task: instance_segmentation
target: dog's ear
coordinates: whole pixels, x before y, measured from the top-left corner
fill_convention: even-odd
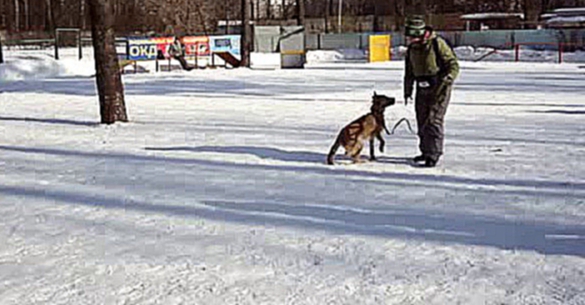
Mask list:
[[[373,97],[377,97],[378,96],[376,91],[374,91],[374,93]]]

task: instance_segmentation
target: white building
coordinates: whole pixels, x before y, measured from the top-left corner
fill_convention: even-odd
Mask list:
[[[562,28],[572,27],[585,28],[585,7],[581,7],[579,8],[563,8],[554,10],[553,12],[541,15],[541,19],[543,19],[547,27]]]

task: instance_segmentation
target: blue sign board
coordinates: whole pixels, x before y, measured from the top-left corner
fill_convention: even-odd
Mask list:
[[[146,38],[146,39],[128,39],[129,46],[128,53],[128,59],[133,60],[152,60],[156,59],[157,53],[157,43],[151,39]]]
[[[225,36],[210,36],[210,48],[212,53],[228,52],[235,56],[240,57],[240,43],[241,39],[239,35],[227,35]]]

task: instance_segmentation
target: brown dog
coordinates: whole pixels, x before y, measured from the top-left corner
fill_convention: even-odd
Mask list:
[[[335,153],[341,145],[347,150],[345,154],[351,157],[354,163],[361,163],[360,154],[364,146],[364,140],[370,140],[370,160],[376,160],[374,153],[374,137],[378,139],[380,143],[379,149],[383,153],[385,142],[381,134],[384,129],[388,133],[385,123],[384,114],[385,108],[395,104],[395,99],[382,95],[377,95],[375,91],[372,100],[371,112],[354,121],[342,129],[331,149],[327,158],[327,163],[331,165],[334,164]]]

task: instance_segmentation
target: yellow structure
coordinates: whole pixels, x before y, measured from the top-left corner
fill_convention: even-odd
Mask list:
[[[369,62],[382,62],[391,60],[391,50],[390,52],[391,44],[391,35],[369,35]]]

